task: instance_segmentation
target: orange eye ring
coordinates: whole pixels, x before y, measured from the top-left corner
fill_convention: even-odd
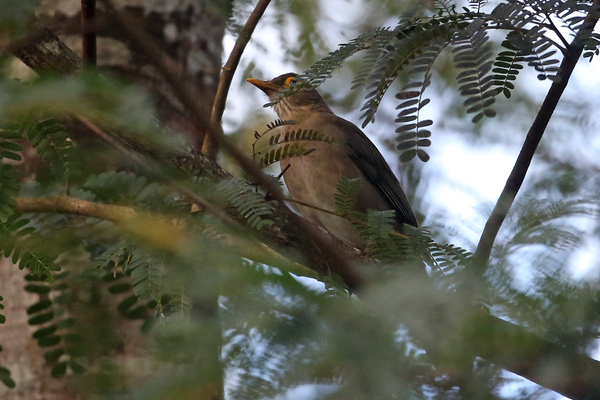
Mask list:
[[[296,77],[288,77],[285,81],[285,85],[288,86],[289,86],[297,82],[298,81],[294,78]]]

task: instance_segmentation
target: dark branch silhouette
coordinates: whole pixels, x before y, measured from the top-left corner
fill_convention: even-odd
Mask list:
[[[502,192],[485,226],[473,257],[473,270],[479,277],[485,273],[495,239],[522,185],[538,145],[562,95],[568,83],[570,77],[583,51],[584,45],[583,40],[591,34],[598,20],[597,14],[590,13],[586,18],[580,29],[570,45],[566,48],[564,57],[557,75],[559,79],[552,84],[538,113],[526,136],[524,143]],[[594,0],[594,7],[599,8],[600,0]]]
[[[97,62],[97,43],[95,23],[96,9],[96,0],[81,0],[82,31],[82,52],[85,65],[90,66],[96,66]]]

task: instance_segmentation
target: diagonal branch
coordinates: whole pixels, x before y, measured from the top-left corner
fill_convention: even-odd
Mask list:
[[[16,198],[18,210],[25,213],[50,213],[67,214],[100,219],[113,222],[121,228],[134,234],[142,239],[153,240],[154,245],[165,248],[171,243],[175,243],[175,251],[182,247],[174,240],[164,240],[168,236],[175,238],[184,238],[190,235],[186,230],[174,223],[171,216],[166,216],[139,212],[128,206],[100,203],[67,196],[51,196],[53,197],[29,198]],[[256,262],[274,266],[301,276],[317,277],[313,271],[282,256],[259,242],[245,236],[227,237],[220,237],[216,239],[241,257],[250,259]],[[192,241],[191,237],[183,240]]]
[[[590,35],[598,20],[597,14],[589,13],[571,44],[565,50],[565,55],[557,75],[559,79],[552,84],[538,113],[526,136],[524,143],[502,192],[485,226],[476,250],[473,256],[473,269],[476,275],[480,276],[485,273],[493,245],[501,226],[507,215],[525,178],[538,145],[546,129],[550,119],[568,83],[570,77],[583,51],[584,45],[583,40]],[[594,8],[600,7],[600,0],[594,0]]]
[[[211,119],[211,124],[216,125],[220,125],[232,79],[234,75],[244,50],[251,37],[252,33],[270,2],[270,0],[259,0],[257,4],[240,33],[232,51],[222,71],[217,91],[212,108]],[[209,157],[215,161],[219,148],[219,142],[214,140],[212,136],[205,136],[202,151]]]
[[[83,60],[52,32],[43,25],[36,23],[31,34],[24,38],[11,43],[7,46],[7,50],[30,68],[40,74],[46,72],[57,74],[71,74],[81,69],[83,65]]]
[[[314,247],[326,264],[325,272],[339,274],[351,290],[357,289],[362,283],[362,278],[350,264],[348,258],[342,254],[340,250],[320,234],[315,226],[290,210],[284,205],[285,198],[281,190],[267,175],[263,173],[249,157],[235,145],[228,140],[223,134],[221,125],[206,121],[203,115],[203,111],[197,100],[198,96],[190,86],[185,82],[183,73],[168,55],[156,48],[152,40],[132,22],[131,18],[126,12],[117,10],[110,0],[101,0],[108,11],[114,16],[114,20],[123,31],[148,57],[152,64],[171,86],[175,94],[199,126],[230,155],[249,176],[256,183],[264,188],[269,193],[270,198],[278,202],[280,206],[279,211],[283,212],[287,219],[298,229],[297,233],[302,237],[304,243],[310,243],[309,247]]]

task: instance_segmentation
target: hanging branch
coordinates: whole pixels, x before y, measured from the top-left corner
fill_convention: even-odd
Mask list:
[[[96,9],[96,0],[81,0],[82,31],[82,52],[85,65],[95,67],[97,63],[97,45],[95,21]]]
[[[212,109],[211,120],[211,125],[220,125],[232,79],[234,75],[244,50],[251,37],[254,30],[271,0],[260,0],[257,4],[240,33],[232,51],[225,65],[222,70],[217,90]],[[219,149],[219,142],[215,140],[209,135],[205,135],[202,150],[210,159],[215,160]]]
[[[538,145],[546,129],[550,119],[568,83],[570,77],[584,49],[583,40],[591,34],[598,20],[598,16],[592,12],[586,18],[577,34],[571,43],[565,50],[565,55],[557,75],[558,80],[553,82],[535,119],[528,132],[519,155],[507,180],[504,188],[485,226],[473,257],[473,269],[476,275],[481,276],[485,273],[493,245],[501,226],[507,215],[525,178]],[[597,10],[600,6],[600,0],[594,0],[594,6]]]

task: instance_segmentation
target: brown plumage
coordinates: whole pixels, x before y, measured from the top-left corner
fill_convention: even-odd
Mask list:
[[[335,210],[335,199],[336,187],[342,176],[350,178],[361,178],[362,187],[355,205],[355,210],[365,212],[369,209],[396,211],[396,230],[401,231],[404,223],[417,227],[417,222],[410,205],[397,179],[381,154],[375,146],[361,130],[350,122],[335,115],[315,89],[304,88],[281,100],[273,106],[280,119],[298,123],[283,129],[312,130],[336,139],[339,143],[310,142],[308,147],[317,149],[308,156],[286,159],[281,162],[282,170],[289,166],[283,177],[292,198],[328,210]],[[356,247],[363,248],[365,243],[347,220],[306,206],[299,206],[307,218],[323,227],[340,239]],[[288,73],[267,81],[248,79],[250,83],[258,87],[273,100],[282,92],[296,82],[296,74]]]

